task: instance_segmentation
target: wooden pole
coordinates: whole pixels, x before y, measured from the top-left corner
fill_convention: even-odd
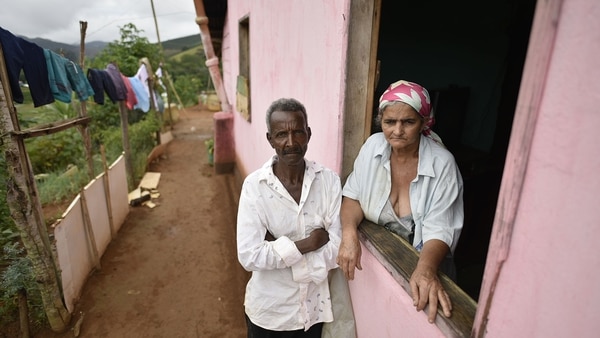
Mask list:
[[[85,150],[88,167],[88,171],[89,179],[93,179],[95,176],[95,172],[94,168],[92,146],[91,137],[88,124],[86,123],[78,128],[83,137]],[[80,63],[80,67],[84,70],[85,48],[85,39],[87,27],[87,22],[84,21],[80,21]],[[86,101],[80,101],[81,108],[79,114],[80,117],[87,117],[87,112]]]
[[[133,169],[130,147],[128,133],[128,110],[124,101],[118,101],[121,123],[122,142],[124,151],[125,159],[126,171],[129,178],[129,186],[132,187],[135,183],[135,179]]]
[[[97,247],[94,233],[85,196],[85,190],[81,189],[80,195],[81,209],[83,221],[83,224],[88,244],[88,250],[92,258],[94,265],[97,269],[101,269],[99,254]]]
[[[155,26],[158,42],[162,52],[161,38],[160,40],[160,38],[158,26],[155,9],[153,0],[150,0],[152,9]],[[162,57],[161,58],[162,60]]]
[[[157,40],[160,50],[160,57],[161,65],[158,67],[164,67],[164,51],[160,37],[157,19],[155,11],[154,4],[153,0],[150,0],[152,8],[156,32],[157,36]],[[168,83],[179,104],[180,107],[183,108],[183,104],[174,86],[169,74],[166,69],[162,68]],[[173,124],[171,112],[169,94],[167,89],[167,105],[168,109],[169,121],[171,125],[172,130]]]
[[[104,145],[102,145],[100,150],[101,150],[102,161],[104,170],[103,181],[105,193],[105,199],[107,208],[109,224],[110,231],[112,240],[116,237],[116,232],[114,228],[114,223],[113,218],[111,197],[110,188],[109,170],[106,158]]]

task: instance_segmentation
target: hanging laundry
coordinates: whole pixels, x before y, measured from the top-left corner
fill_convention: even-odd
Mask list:
[[[127,89],[121,77],[121,74],[117,66],[113,63],[109,63],[105,69],[108,74],[112,80],[113,84],[115,85],[116,93],[116,99],[120,101],[127,99]]]
[[[19,84],[19,76],[22,70],[27,80],[35,108],[44,105],[54,102],[54,98],[48,84],[48,70],[44,55],[43,49],[37,45],[14,35],[10,32],[0,27],[0,40],[6,64],[11,91],[15,102],[20,103],[24,103],[24,97]]]
[[[155,74],[158,80],[158,84],[166,91],[167,89],[162,80],[163,73],[162,69],[163,63],[161,62],[160,61],[159,66],[156,71]]]
[[[135,76],[140,80],[143,85],[148,97],[150,97],[151,89],[149,88],[153,87],[152,83],[153,79],[153,75],[152,68],[148,59],[145,57],[140,59],[140,66]],[[156,96],[154,90],[152,90],[154,100],[153,104],[150,108],[156,109],[158,106],[158,101]]]
[[[164,111],[165,106],[164,101],[158,91],[154,90],[154,95],[156,106],[155,106],[157,111],[161,113],[165,112]]]
[[[72,92],[75,91],[79,100],[84,101],[95,94],[90,84],[79,65],[72,61],[47,49],[43,49],[48,71],[49,86],[55,99],[66,103],[70,103],[72,98]]]
[[[73,90],[77,96],[80,101],[84,101],[91,97],[95,95],[95,93],[92,88],[84,72],[80,66],[76,63],[70,61],[66,66],[67,71],[67,75]]]
[[[84,72],[80,66],[76,63],[69,60],[65,65],[67,72],[67,77],[70,83],[73,90],[77,96],[80,101],[84,101],[96,94],[95,93]]]
[[[104,70],[89,68],[87,73],[87,77],[91,86],[95,92],[94,97],[94,101],[98,104],[104,104],[104,94],[105,92],[113,103],[118,102],[118,97],[116,89],[114,84],[111,78],[108,73]]]
[[[148,112],[150,108],[150,102],[149,97],[145,90],[144,86],[140,79],[134,76],[135,77],[129,77],[130,83],[133,90],[137,99],[137,104],[134,105],[134,109],[139,109],[144,112]]]
[[[138,79],[141,83],[148,97],[149,97],[150,94],[148,82],[149,75],[146,64],[145,63],[141,63],[139,67],[137,72],[134,77]]]
[[[126,105],[129,110],[133,110],[135,105],[138,103],[137,97],[132,87],[130,79],[121,73],[120,75],[122,79],[127,91],[126,100]]]

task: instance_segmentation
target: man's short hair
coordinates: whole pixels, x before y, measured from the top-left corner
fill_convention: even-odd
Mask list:
[[[271,104],[267,110],[266,118],[267,129],[269,133],[271,131],[270,120],[273,112],[278,111],[284,111],[295,112],[299,111],[303,114],[305,121],[307,127],[308,125],[308,120],[306,110],[303,104],[297,100],[293,98],[281,98],[276,100]]]

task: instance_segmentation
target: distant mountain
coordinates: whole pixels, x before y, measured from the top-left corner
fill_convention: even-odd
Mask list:
[[[32,38],[22,37],[25,39],[36,44],[41,47],[56,52],[73,61],[79,60],[80,50],[79,44],[68,44],[40,38]],[[198,46],[202,43],[200,34],[188,36],[165,41],[162,42],[163,47],[166,57],[168,57]],[[85,42],[85,54],[87,58],[93,58],[107,46],[108,42],[97,41]]]
[[[30,38],[22,37],[25,39],[36,44],[41,47],[46,49],[51,50],[62,55],[68,59],[74,61],[79,60],[80,50],[79,44],[68,44],[40,38]],[[86,42],[85,47],[85,54],[87,58],[92,58],[98,54],[101,50],[105,48],[108,44],[107,42],[95,41]]]

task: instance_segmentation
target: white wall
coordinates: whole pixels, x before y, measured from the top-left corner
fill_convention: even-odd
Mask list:
[[[87,279],[95,265],[94,252],[99,260],[112,239],[111,234],[111,229],[106,196],[110,195],[113,229],[115,234],[120,228],[129,212],[126,171],[124,157],[120,156],[111,166],[108,171],[99,175],[84,188],[85,199],[92,235],[85,228],[86,216],[82,211],[82,204],[81,193],[76,197],[57,223],[54,232],[56,243],[56,248],[60,270],[65,303],[68,311],[72,313]],[[109,178],[109,191],[106,191],[103,180],[106,174]],[[95,243],[91,244],[90,238],[94,239]]]

